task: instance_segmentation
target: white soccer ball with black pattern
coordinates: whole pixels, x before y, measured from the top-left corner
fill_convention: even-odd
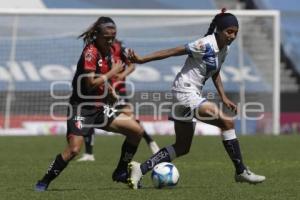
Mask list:
[[[179,177],[179,173],[177,169],[174,164],[167,162],[164,162],[157,164],[153,169],[151,176],[154,187],[157,188],[162,189],[160,188],[168,187],[168,188],[176,186],[177,182],[178,184]]]

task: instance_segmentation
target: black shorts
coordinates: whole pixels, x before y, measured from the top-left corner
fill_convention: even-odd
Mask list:
[[[72,106],[72,111],[70,107],[68,110],[67,131],[67,138],[68,138],[72,135],[82,136],[85,137],[90,135],[94,132],[93,129],[96,128],[106,130],[107,128],[111,123],[120,113],[117,109],[114,108],[107,105],[105,105],[100,107],[90,106],[81,107],[77,106]]]
[[[115,108],[118,110],[120,110],[129,105],[129,99],[121,97],[120,98],[116,104],[115,103]]]
[[[123,109],[123,108],[128,106],[129,104],[129,100],[127,96],[127,93],[125,92],[119,92],[118,95],[119,95],[119,99],[117,103],[116,101],[115,108],[119,110]]]

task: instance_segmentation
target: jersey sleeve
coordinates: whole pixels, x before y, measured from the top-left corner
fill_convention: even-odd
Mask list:
[[[85,50],[84,49],[83,56],[83,63],[84,67],[83,65],[85,71],[96,71],[97,63],[97,54],[98,56],[97,50],[96,50],[93,48],[89,48]]]
[[[189,56],[194,57],[203,57],[201,56],[205,55],[206,49],[206,45],[203,40],[199,39],[199,40],[194,41],[186,44],[185,47],[187,52]]]
[[[128,53],[128,49],[122,42],[121,47],[121,60],[127,65],[131,63],[129,59],[128,60],[128,55],[127,51]]]

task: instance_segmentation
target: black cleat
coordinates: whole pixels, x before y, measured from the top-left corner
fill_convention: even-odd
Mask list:
[[[35,184],[35,188],[34,188],[36,192],[43,192],[47,190],[49,184],[45,183],[41,181],[38,181],[36,185]]]
[[[127,169],[117,169],[113,172],[112,176],[112,180],[116,182],[121,182],[127,184],[128,182],[127,180],[129,176],[128,173]]]

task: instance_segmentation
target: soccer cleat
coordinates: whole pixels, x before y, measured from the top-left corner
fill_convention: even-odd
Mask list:
[[[266,177],[261,175],[257,175],[252,172],[248,169],[245,169],[242,174],[237,175],[236,173],[235,177],[235,181],[238,182],[246,182],[251,184],[255,184],[260,183],[264,181],[265,181]]]
[[[148,145],[150,149],[153,154],[157,153],[160,149],[156,142],[155,141],[151,141]]]
[[[140,168],[140,163],[133,161],[129,163],[128,167],[129,175],[128,182],[128,186],[132,189],[137,189],[141,188],[141,180],[143,176],[142,172]]]
[[[121,170],[117,169],[113,172],[112,176],[112,180],[116,182],[128,183],[128,180],[127,182],[129,175],[128,177],[128,173],[127,169],[123,169]]]
[[[35,186],[35,191],[39,192],[43,192],[47,190],[48,186],[48,184],[40,181],[39,180]]]
[[[77,161],[79,162],[88,161],[95,161],[95,158],[93,154],[88,154],[84,153],[81,158],[80,157]]]

